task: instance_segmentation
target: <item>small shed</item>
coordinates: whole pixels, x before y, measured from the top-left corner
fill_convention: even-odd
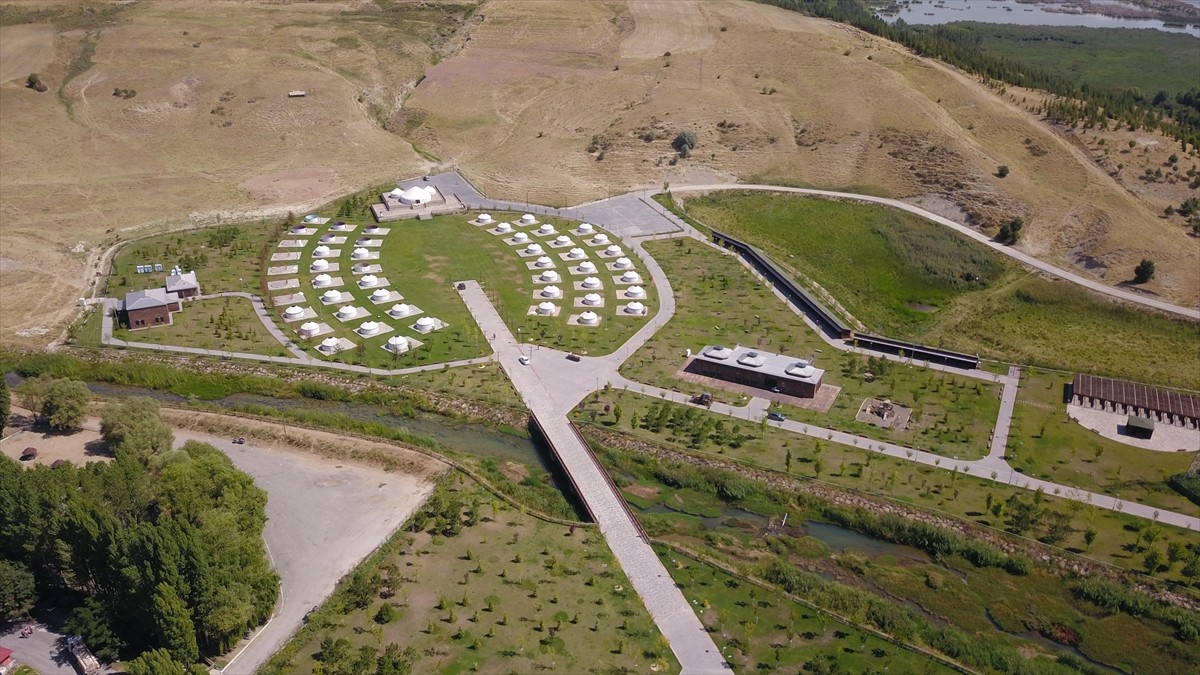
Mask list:
[[[288,92],[288,98],[301,98],[306,97],[306,91],[302,90],[293,90]]]
[[[1126,434],[1135,438],[1148,439],[1152,438],[1155,427],[1154,420],[1134,415],[1128,415],[1126,425]]]

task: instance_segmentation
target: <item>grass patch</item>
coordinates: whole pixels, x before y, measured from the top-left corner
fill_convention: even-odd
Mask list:
[[[126,292],[161,287],[173,266],[178,266],[186,271],[196,271],[202,292],[206,294],[231,291],[261,294],[259,280],[261,272],[259,259],[263,246],[275,241],[279,226],[258,221],[248,223],[193,230],[150,237],[129,243],[115,255],[105,293],[112,297],[123,297]],[[136,266],[162,264],[164,271],[138,274]]]
[[[1195,358],[1198,324],[1106,300],[1066,282],[1047,281],[1025,271],[985,247],[932,222],[882,207],[788,195],[721,193],[687,201],[688,212],[712,226],[760,246],[778,262],[793,267],[825,289],[871,331],[1002,360],[1120,377],[1200,390],[1200,358]]]
[[[1170,477],[1186,471],[1196,453],[1158,452],[1134,447],[1102,437],[1067,417],[1066,406],[1062,401],[1063,386],[1072,380],[1068,375],[1027,370],[1023,373],[1006,452],[1011,465],[1029,475],[1182,513],[1194,513],[1195,505],[1168,485]]]
[[[185,302],[181,311],[172,314],[172,325],[136,331],[122,329],[114,330],[114,337],[121,340],[185,346],[225,351],[242,352],[275,356],[288,356],[287,350],[266,330],[248,298],[226,297],[222,298],[208,298]]]
[[[389,644],[408,651],[413,672],[584,672],[598,665],[643,671],[654,665],[658,672],[675,673],[680,668],[597,530],[549,524],[508,508],[477,487],[452,477],[442,484],[420,512],[398,534],[345,579],[294,638],[260,671],[266,673],[333,671],[333,662],[348,661],[369,652],[372,665]]]

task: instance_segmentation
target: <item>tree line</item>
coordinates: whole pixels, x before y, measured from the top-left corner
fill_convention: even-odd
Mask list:
[[[0,580],[16,579],[25,593],[19,601],[0,604],[9,619],[23,615],[41,598],[78,605],[65,628],[83,636],[96,655],[109,661],[146,654],[130,666],[130,672],[182,672],[207,654],[224,652],[269,616],[279,592],[279,580],[266,558],[262,536],[267,495],[213,446],[190,441],[174,451],[172,432],[162,421],[155,401],[134,397],[108,406],[102,416],[102,436],[114,456],[113,461],[25,468],[8,458],[0,458]],[[160,668],[166,655],[174,666]]]
[[[951,25],[915,28],[900,20],[891,25],[870,12],[860,0],[759,0],[782,8],[851,25],[864,31],[900,44],[918,54],[938,59],[978,76],[1012,85],[1042,90],[1066,99],[1050,102],[1041,112],[1059,121],[1097,126],[1111,119],[1128,126],[1130,130],[1158,130],[1187,146],[1200,147],[1200,87],[1173,94],[1164,91],[1148,98],[1138,89],[1111,89],[1086,83],[1078,84],[1035,65],[987,53],[981,47],[981,37],[973,31]]]

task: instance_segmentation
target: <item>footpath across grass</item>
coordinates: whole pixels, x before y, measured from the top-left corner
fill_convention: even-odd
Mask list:
[[[757,245],[780,264],[794,268],[824,288],[871,331],[1004,361],[1107,375],[1167,386],[1200,389],[1200,324],[1104,299],[1066,282],[1044,280],[985,247],[935,223],[884,207],[782,194],[725,192],[686,201],[687,212],[706,224]]]
[[[414,673],[586,672],[598,666],[641,672],[676,673],[680,667],[596,528],[552,524],[514,510],[472,484],[451,477],[394,538],[341,582],[333,596],[314,612],[300,632],[259,672],[267,674],[301,672],[375,672],[381,658],[405,661]]]

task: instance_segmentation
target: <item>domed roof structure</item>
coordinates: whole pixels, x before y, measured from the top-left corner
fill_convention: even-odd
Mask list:
[[[329,256],[331,249],[326,245],[319,245],[314,249],[313,254],[314,257],[318,257]]]
[[[561,277],[556,271],[552,270],[546,270],[541,273],[539,278],[543,281],[550,282],[556,281]]]
[[[581,223],[578,230],[583,233],[589,233],[594,231],[594,227],[588,223]]]
[[[586,255],[585,251],[581,248],[575,247],[576,248],[571,248],[567,254],[568,257],[573,259],[584,258]]]
[[[303,312],[303,308],[296,306],[290,306],[284,311],[285,316],[291,317],[295,317],[300,316]]]
[[[372,299],[379,300],[385,299],[389,297],[391,293],[390,291],[384,288],[378,288],[373,291],[371,295]]]
[[[394,305],[393,305],[389,311],[394,315],[404,315],[408,314],[410,310],[410,306],[405,303],[399,303]]]
[[[521,216],[520,221],[523,224],[532,224],[536,222],[536,217],[532,214],[528,214],[528,213]]]
[[[500,222],[496,227],[496,231],[501,232],[508,232],[512,230],[512,225],[507,222]]]
[[[646,294],[644,288],[640,286],[634,285],[635,286],[630,286],[625,290],[625,294],[629,297],[645,297]]]
[[[644,304],[640,302],[635,301],[627,304],[625,309],[626,313],[640,315],[646,313],[646,308]]]
[[[395,336],[388,338],[387,343],[389,346],[394,348],[402,346],[406,346],[407,342],[407,338],[403,336]]]
[[[622,252],[619,246],[615,244],[611,244],[606,249],[606,253],[610,255],[618,255]]]
[[[541,268],[547,268],[553,266],[553,262],[551,258],[547,256],[540,256],[535,262],[535,266]]]
[[[553,298],[557,298],[561,296],[561,290],[556,286],[550,285],[544,287],[541,291],[541,295],[544,297]]]
[[[630,258],[626,257],[621,257],[614,262],[614,266],[619,269],[626,269],[631,268],[633,264]]]
[[[326,259],[321,258],[314,260],[310,267],[311,271],[319,271],[328,269],[330,264]]]
[[[325,351],[329,351],[336,350],[340,345],[340,340],[335,337],[324,338],[319,348]]]
[[[376,285],[378,282],[378,277],[372,274],[368,274],[361,277],[358,283],[360,287],[368,287]]]
[[[610,240],[607,235],[603,233],[597,233],[594,237],[592,241],[597,245],[606,243]]]
[[[556,231],[553,225],[549,223],[544,223],[538,228],[537,233],[544,236],[552,234]]]
[[[477,218],[477,222],[482,223],[490,223],[492,220],[492,216],[487,213],[481,213]]]
[[[352,258],[357,259],[361,259],[365,258],[370,255],[368,249],[360,247],[361,248],[355,248],[352,252]]]
[[[587,325],[593,325],[599,323],[599,316],[594,312],[589,310],[582,313],[579,317],[579,323]]]
[[[523,232],[517,232],[513,237],[513,241],[519,243],[523,242],[528,241],[529,237],[527,233]]]
[[[584,304],[592,306],[597,306],[603,303],[603,297],[596,293],[589,293],[584,296],[583,301]]]
[[[544,249],[540,244],[536,243],[530,243],[524,251],[528,254],[538,254],[542,253]]]
[[[565,246],[571,242],[570,238],[566,235],[559,235],[555,240],[554,244],[561,246]]]
[[[366,321],[359,326],[358,333],[365,335],[373,335],[379,331],[379,323],[374,321]]]
[[[584,261],[579,264],[578,268],[580,272],[587,273],[592,273],[596,271],[596,266],[594,262],[588,261]]]
[[[554,314],[555,306],[552,302],[544,301],[538,304],[537,310],[539,314],[544,315],[549,315]]]
[[[592,276],[590,276],[585,278],[581,285],[585,288],[600,288],[602,284],[599,278]]]
[[[327,302],[336,302],[340,300],[342,296],[341,292],[335,289],[331,289],[326,291],[322,296],[322,299]]]
[[[314,277],[313,284],[318,287],[331,285],[332,281],[332,277],[328,274],[320,274]]]
[[[351,305],[345,305],[339,309],[336,313],[339,318],[353,318],[357,313],[357,309]]]
[[[636,271],[632,270],[628,270],[621,275],[621,280],[625,282],[637,282],[641,280],[641,276]]]
[[[398,194],[399,200],[405,204],[418,205],[423,204],[428,202],[436,192],[432,186],[428,186],[424,188],[418,186],[414,186]]]
[[[319,330],[319,326],[317,323],[309,321],[311,322],[306,322],[301,325],[299,330],[302,335],[311,335],[315,333]]]
[[[434,324],[433,319],[429,317],[420,317],[416,322],[416,326],[423,328],[431,328]]]

